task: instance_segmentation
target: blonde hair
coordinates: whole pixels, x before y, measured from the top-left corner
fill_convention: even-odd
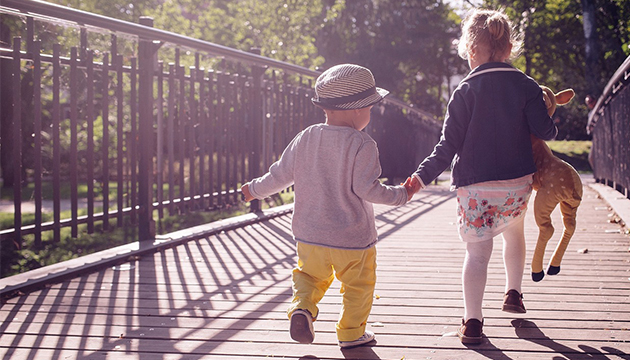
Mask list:
[[[475,9],[466,17],[462,23],[462,34],[459,41],[458,48],[458,55],[464,59],[468,59],[468,52],[474,48],[481,48],[488,51],[490,57],[489,61],[502,61],[507,60],[498,58],[502,55],[505,54],[510,45],[512,46],[509,58],[512,59],[516,57],[520,54],[522,46],[522,39],[520,34],[516,30],[507,16],[500,10],[489,10]]]

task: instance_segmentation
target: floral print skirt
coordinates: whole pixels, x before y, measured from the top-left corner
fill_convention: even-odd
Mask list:
[[[531,174],[517,179],[492,181],[474,184],[457,189],[457,214],[459,235],[463,242],[475,242],[489,240],[500,234],[513,223],[525,216],[529,199],[532,192],[532,181],[533,177]]]

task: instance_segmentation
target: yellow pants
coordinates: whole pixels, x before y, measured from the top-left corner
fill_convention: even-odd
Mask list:
[[[352,341],[361,337],[364,333],[368,317],[371,310],[376,279],[376,251],[375,247],[364,250],[354,250],[334,249],[320,246],[298,243],[297,247],[298,263],[292,274],[293,288],[293,300],[287,312],[289,318],[294,309],[307,309],[315,319],[318,315],[318,304],[330,286],[335,276],[341,283],[341,292],[343,300],[340,316],[336,326],[337,337],[339,341]]]

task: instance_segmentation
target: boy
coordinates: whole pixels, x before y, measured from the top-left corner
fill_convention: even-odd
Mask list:
[[[410,178],[401,186],[386,186],[378,181],[381,171],[376,142],[362,130],[369,124],[371,106],[381,101],[388,91],[375,86],[373,75],[367,68],[350,64],[342,64],[330,68],[318,77],[315,87],[316,97],[311,101],[326,112],[326,122],[313,125],[299,133],[289,144],[278,161],[271,165],[268,173],[242,186],[244,200],[262,199],[294,184],[295,198],[292,226],[293,236],[297,243],[298,265],[293,271],[293,298],[287,313],[290,320],[290,336],[299,343],[312,343],[314,339],[313,322],[318,316],[318,304],[336,276],[342,283],[343,306],[336,328],[339,347],[346,348],[362,345],[374,341],[374,333],[365,329],[372,305],[376,276],[376,249],[377,235],[372,204],[404,205],[410,196]]]

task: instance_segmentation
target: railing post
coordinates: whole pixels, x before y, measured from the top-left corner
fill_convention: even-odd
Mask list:
[[[21,228],[22,224],[21,209],[22,195],[21,191],[22,183],[22,105],[21,82],[21,56],[20,52],[21,46],[21,37],[13,37],[13,76],[12,80],[13,92],[13,121],[12,125],[13,133],[13,168],[14,216],[15,242],[21,243]]]
[[[138,203],[139,207],[138,216],[138,233],[140,241],[151,240],[155,238],[155,222],[153,218],[153,151],[154,147],[153,142],[154,131],[153,120],[153,109],[154,105],[153,90],[153,79],[156,61],[154,48],[152,40],[141,38],[138,43],[139,83],[138,100],[139,106],[138,147],[139,151],[138,182]],[[149,17],[140,17],[140,24],[149,27],[153,27],[153,19]]]
[[[265,135],[263,125],[264,113],[263,115],[262,81],[265,68],[261,66],[252,65],[253,91],[252,107],[251,111],[252,117],[250,128],[253,133],[253,137],[251,153],[250,176],[254,178],[262,175],[261,155],[263,150],[263,138]],[[250,205],[250,212],[257,212],[261,211],[261,205],[259,200],[253,200]],[[251,48],[250,52],[258,55],[262,54],[260,48]]]

